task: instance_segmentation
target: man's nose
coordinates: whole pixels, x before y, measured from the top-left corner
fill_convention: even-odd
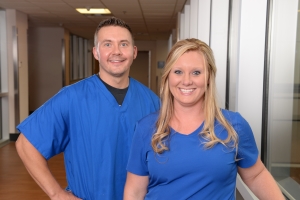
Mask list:
[[[122,53],[122,52],[119,45],[114,45],[113,48],[113,53],[118,55]]]

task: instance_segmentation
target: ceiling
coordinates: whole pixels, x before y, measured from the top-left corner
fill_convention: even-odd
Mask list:
[[[0,8],[7,9],[15,9],[28,15],[29,27],[63,27],[69,30],[73,34],[89,39],[92,39],[96,28],[100,21],[108,17],[109,16],[91,15],[84,15],[77,12],[74,8],[107,8],[112,12],[112,16],[120,18],[127,22],[131,26],[135,40],[168,40],[172,30],[176,28],[177,17],[177,13],[181,11],[187,0],[0,0]]]

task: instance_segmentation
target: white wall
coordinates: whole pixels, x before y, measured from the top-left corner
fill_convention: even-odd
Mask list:
[[[28,51],[27,38],[28,22],[27,15],[23,13],[17,11],[16,14],[16,19],[18,31],[18,58],[19,80],[19,105],[20,121],[24,120],[28,115],[29,113],[29,104],[28,73]]]
[[[191,8],[189,0],[187,0],[187,1],[184,7],[183,12],[184,10],[182,17],[183,15],[183,28],[184,36],[182,37],[187,38],[191,37],[190,36],[190,26],[192,26],[191,22],[190,24],[191,14],[190,10]]]
[[[211,8],[211,0],[199,0],[198,5],[198,9],[197,16],[191,16],[192,18],[197,17],[198,17],[197,24],[197,30],[198,28],[197,34],[197,38],[210,45],[210,25],[211,20],[210,18],[211,12],[210,14]]]
[[[9,139],[9,133],[17,133],[16,127],[22,119],[24,119],[28,114],[28,82],[27,69],[28,65],[27,48],[27,30],[28,24],[27,19],[27,15],[18,11],[11,9],[5,9],[5,16],[6,32],[2,31],[1,34],[2,34],[1,39],[5,38],[5,41],[1,41],[2,44],[6,44],[4,45],[5,51],[0,53],[3,57],[1,65],[5,65],[6,69],[2,71],[2,75],[6,78],[2,78],[3,92],[8,92],[8,97],[2,98],[5,100],[1,103],[8,104],[8,106],[3,108],[3,139]],[[2,16],[4,13],[2,11]],[[7,115],[4,114],[7,112]]]
[[[210,36],[210,46],[214,52],[215,60],[217,68],[216,80],[217,96],[219,105],[221,108],[225,108],[226,83],[227,64],[228,34],[229,8],[229,0],[214,0],[211,5],[212,11],[211,15]]]
[[[6,18],[6,14],[5,10],[0,10],[0,50],[1,52],[0,57],[1,75],[0,73],[1,79],[0,77],[1,83],[1,93],[8,92],[8,77],[7,58],[7,35],[6,28],[7,30],[6,23],[7,25]]]
[[[240,38],[239,53],[239,64],[237,85],[237,110],[247,119],[253,130],[259,150],[261,146],[261,136],[262,116],[263,82],[265,51],[266,24],[267,8],[267,0],[243,0],[241,6]],[[255,10],[255,15],[253,15],[253,10]]]
[[[6,117],[2,117],[2,141],[1,141],[0,139],[0,145],[3,140],[4,141],[8,140],[9,136],[8,134],[9,132],[9,112],[8,91],[8,75],[7,54],[7,42],[6,21],[6,14],[5,10],[0,10],[0,48],[1,56],[0,54],[1,80],[1,91],[0,93],[4,94],[6,94],[1,97],[1,115]]]
[[[180,32],[180,39],[191,38],[197,38],[208,44],[214,52],[217,69],[217,74],[216,81],[218,101],[220,107],[225,108],[226,77],[227,63],[227,52],[228,46],[227,42],[228,36],[229,4],[229,0],[217,0],[213,1],[207,0],[189,0],[180,15],[180,30],[185,30]]]
[[[42,105],[46,101],[59,91],[62,87],[62,42],[64,38],[64,29],[59,27],[55,28],[47,27],[41,27],[39,28],[30,28],[28,31],[28,45],[29,67],[29,91],[30,99],[29,110],[33,111]]]
[[[8,105],[9,117],[8,119],[9,123],[9,133],[16,133],[16,126],[25,115],[28,114],[28,97],[27,70],[26,70],[28,61],[27,54],[27,30],[28,24],[26,15],[18,11],[10,9],[6,9],[6,37],[7,49],[8,87],[8,97],[9,107]],[[9,137],[8,133],[4,133],[5,137]],[[25,107],[21,109],[19,107],[25,105]],[[14,30],[18,30],[14,34]],[[18,100],[22,98],[22,102]],[[15,95],[17,90],[17,96]]]
[[[236,85],[230,89],[236,88],[233,92],[235,100],[235,107],[230,109],[240,112],[244,118],[248,121],[253,131],[259,152],[261,149],[262,111],[263,89],[263,78],[264,72],[265,50],[266,25],[267,15],[267,0],[245,0],[243,1],[235,0],[232,1],[234,9],[232,15],[240,18],[238,19],[234,18],[236,24],[231,36],[232,36],[233,44],[230,54],[230,60],[233,60],[233,64],[235,64],[236,76],[234,82]],[[237,178],[237,187],[242,196],[246,199],[257,199],[241,181],[240,177]],[[255,15],[252,14],[255,9]]]
[[[16,124],[17,126],[15,119],[15,104],[14,79],[14,75],[13,54],[13,35],[12,31],[13,27],[16,27],[16,12],[15,10],[7,9],[6,12],[6,26],[7,30],[6,34],[7,38],[7,57],[8,77],[8,92],[9,112],[9,133],[8,133],[4,133],[4,136],[8,138],[10,133],[15,133],[16,131]]]
[[[197,38],[198,30],[198,18],[199,20],[198,13],[199,13],[198,10],[198,5],[199,1],[197,0],[190,0],[190,19],[189,36],[191,38]]]

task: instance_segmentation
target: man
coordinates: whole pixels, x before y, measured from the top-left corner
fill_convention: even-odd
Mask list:
[[[17,127],[21,133],[16,143],[18,153],[29,173],[37,183],[51,199],[74,199],[97,200],[104,199],[111,200],[122,199],[126,175],[126,166],[134,128],[135,122],[144,116],[159,109],[159,99],[155,94],[142,84],[129,77],[130,66],[137,55],[137,48],[134,44],[132,33],[130,27],[120,19],[112,18],[100,22],[95,33],[95,46],[93,50],[94,57],[99,61],[100,73],[92,76],[70,86],[65,87],[26,119]],[[47,160],[63,151],[68,185],[65,190],[58,184],[48,168]]]

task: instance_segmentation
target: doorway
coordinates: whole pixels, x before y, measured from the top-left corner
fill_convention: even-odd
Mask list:
[[[138,51],[137,57],[136,58],[133,62],[130,69],[130,76],[143,84],[147,87],[150,88],[150,67],[151,65],[150,60],[151,52],[149,51]]]

